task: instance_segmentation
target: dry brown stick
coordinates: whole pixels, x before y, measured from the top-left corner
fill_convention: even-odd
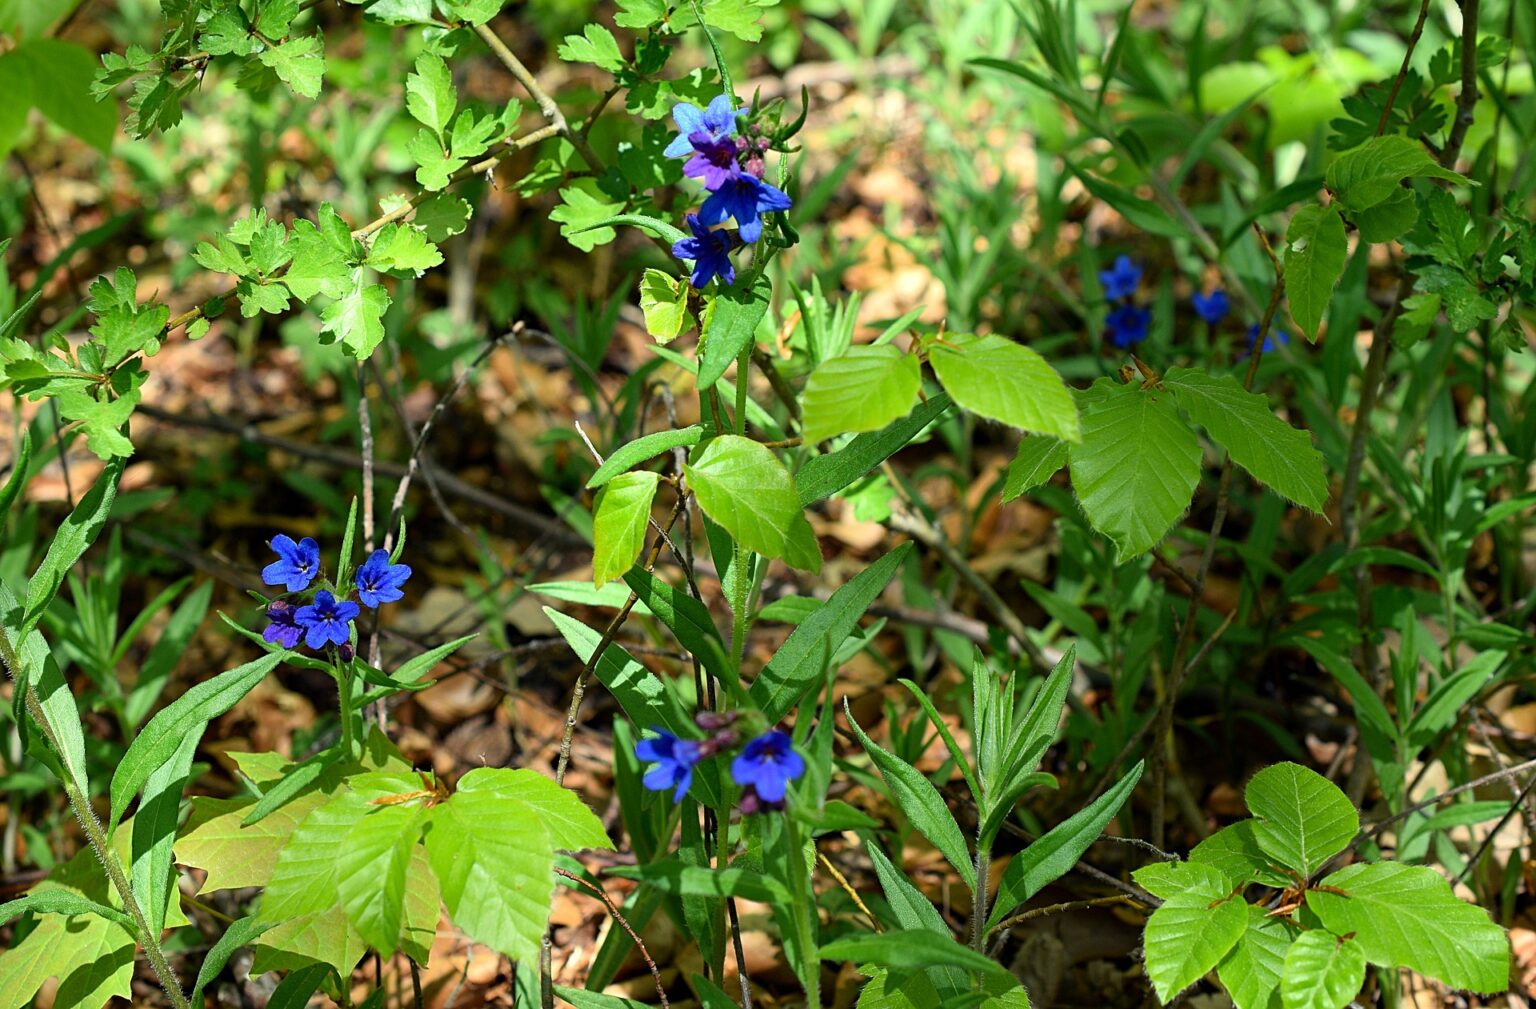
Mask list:
[[[567,870],[557,866],[554,870],[558,875],[571,880],[597,895],[606,907],[612,917],[628,934],[639,950],[653,977],[662,1009],[668,1009],[669,1005],[658,967],[642,940],[603,888]]]
[[[1126,894],[1117,894],[1104,897],[1070,901],[1028,910],[1000,922],[989,931],[989,933],[1007,929],[1030,920],[1054,914],[1122,903],[1132,902],[1134,898]]]

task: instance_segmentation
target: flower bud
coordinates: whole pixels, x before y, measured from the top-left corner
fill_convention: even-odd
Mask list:
[[[342,662],[351,662],[355,655],[354,649],[350,643],[344,643],[338,646],[338,656]]]

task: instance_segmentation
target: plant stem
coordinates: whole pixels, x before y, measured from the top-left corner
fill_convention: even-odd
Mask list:
[[[805,850],[800,837],[799,826],[794,816],[785,813],[783,817],[786,834],[790,847],[790,867],[795,921],[800,937],[801,956],[810,961],[802,979],[806,989],[806,1005],[812,1009],[821,1006],[820,987],[820,961],[816,938],[815,897],[807,869]]]
[[[979,952],[985,953],[986,923],[989,911],[989,879],[991,855],[990,846],[978,842],[975,863],[976,884],[973,896],[971,944]]]
[[[352,693],[353,667],[351,662],[339,662],[334,666],[338,687],[338,701],[341,726],[343,749],[349,759],[357,755],[353,730]]]

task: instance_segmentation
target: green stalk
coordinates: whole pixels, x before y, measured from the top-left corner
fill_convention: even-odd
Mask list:
[[[159,943],[159,936],[153,932],[133,892],[130,881],[108,839],[105,831],[85,795],[68,774],[62,780],[70,806],[92,849],[122,901],[124,911],[132,919],[139,934],[139,941],[162,989],[175,1009],[190,1009],[190,1005],[182,991]],[[48,745],[63,758],[65,752],[34,688],[29,685],[26,690],[25,703],[30,715],[40,728]],[[17,682],[22,682],[18,656],[6,632],[0,627],[0,659]]]
[[[821,1006],[820,985],[820,962],[817,940],[816,900],[807,869],[798,823],[792,815],[786,812],[783,816],[787,837],[791,848],[790,866],[795,924],[799,937],[802,954],[809,962],[802,979],[806,989],[808,1007]]]
[[[988,887],[990,867],[990,845],[982,844],[979,838],[975,862],[976,885],[973,897],[971,946],[979,952],[985,953],[986,926],[989,898]]]
[[[338,661],[334,667],[338,686],[338,696],[343,748],[346,755],[349,759],[356,756],[352,714],[353,702],[352,693],[353,667],[351,662],[343,663]]]

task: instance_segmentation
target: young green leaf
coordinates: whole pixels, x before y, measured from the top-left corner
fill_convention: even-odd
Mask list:
[[[375,237],[366,262],[369,267],[382,271],[396,270],[409,272],[418,277],[427,269],[441,264],[443,260],[441,252],[429,241],[422,230],[411,224],[391,223],[382,228]]]
[[[279,78],[289,85],[296,95],[312,99],[318,97],[325,68],[322,38],[318,35],[294,37],[283,43],[264,50],[259,57],[260,61],[273,69]]]
[[[406,82],[406,102],[409,113],[442,140],[456,109],[457,98],[451,74],[444,60],[436,54],[428,52],[418,56],[415,62],[415,72],[408,75]]]
[[[615,201],[600,189],[596,181],[589,178],[576,180],[560,190],[561,204],[549,212],[549,219],[561,223],[561,233],[574,247],[588,253],[597,246],[611,242],[616,236],[614,229],[602,223],[619,214],[626,204],[621,200]]]
[[[1467,177],[1441,167],[1429,154],[1422,143],[1402,135],[1387,135],[1374,138],[1338,157],[1326,171],[1326,185],[1350,210],[1359,211],[1374,207],[1394,196],[1405,178],[1425,177],[1465,183]]]
[[[1221,871],[1234,886],[1242,886],[1255,882],[1281,888],[1292,884],[1288,877],[1271,869],[1273,861],[1259,845],[1256,835],[1257,820],[1246,819],[1222,828],[1200,842],[1189,852],[1190,863],[1209,865]]]
[[[724,288],[712,301],[704,316],[697,388],[704,390],[714,386],[744,349],[752,343],[758,326],[767,313],[773,288],[767,277],[759,277],[749,289],[743,282]],[[745,376],[736,376],[739,383]]]
[[[1200,472],[1200,447],[1195,435],[1175,410],[1170,397],[1136,387],[1112,385],[1101,381],[1083,395],[1082,442],[1069,448],[1069,464],[1074,490],[1092,525],[1115,542],[1120,561],[1142,554],[1160,541],[1189,506]]]
[[[725,434],[712,440],[684,469],[688,485],[703,511],[745,547],[767,557],[783,559],[793,566],[816,572],[821,568],[821,554],[809,530],[792,477],[772,451],[752,439]]]
[[[1070,391],[1055,370],[1036,351],[998,336],[949,333],[929,345],[929,359],[942,385],[958,405],[976,414],[1032,433],[1045,434],[1072,443],[1080,441],[1078,410]]]
[[[1365,957],[1360,945],[1352,939],[1344,938],[1324,930],[1314,930],[1304,933],[1291,943],[1285,955],[1280,984],[1282,1009],[1342,1009],[1360,990],[1364,977]]]
[[[811,374],[802,396],[802,433],[806,442],[818,442],[843,433],[877,431],[909,413],[916,403],[921,382],[918,358],[888,344],[880,346],[855,346],[840,356],[824,362]]]
[[[1287,918],[1270,915],[1263,906],[1249,904],[1247,929],[1237,943],[1217,967],[1218,977],[1228,992],[1236,1009],[1280,1009],[1279,991],[1285,956],[1298,930]]]
[[[1291,427],[1274,414],[1266,397],[1248,391],[1231,375],[1214,376],[1190,368],[1171,368],[1164,377],[1164,386],[1172,391],[1179,406],[1229,452],[1235,462],[1283,496],[1315,512],[1321,512],[1327,497],[1327,484],[1322,457],[1307,432]]]
[[[465,774],[456,785],[459,792],[494,792],[527,806],[545,827],[554,849],[564,851],[591,849],[613,850],[613,845],[601,822],[576,792],[531,769],[477,768]]]
[[[1316,341],[1319,326],[1332,295],[1333,288],[1343,271],[1347,254],[1347,242],[1343,221],[1337,206],[1308,205],[1297,212],[1287,229],[1284,259],[1284,283],[1292,317],[1298,327],[1309,340]]]
[[[1150,863],[1133,871],[1131,876],[1138,885],[1160,899],[1167,900],[1183,894],[1202,895],[1212,903],[1232,893],[1235,887],[1226,874],[1214,866],[1195,862],[1163,861]]]
[[[383,316],[392,301],[383,286],[367,282],[367,270],[359,268],[352,271],[342,295],[322,312],[322,332],[333,333],[342,343],[350,355],[359,360],[366,360],[384,338]]]
[[[909,415],[876,432],[861,434],[837,451],[812,458],[803,465],[795,477],[802,507],[806,507],[853,484],[914,439],[928,426],[942,417],[953,404],[946,392],[930,396]]]
[[[631,471],[616,476],[603,487],[598,496],[594,516],[594,543],[593,582],[597,588],[624,575],[636,562],[643,548],[652,505],[659,479],[658,474],[648,471]]]
[[[1359,818],[1354,806],[1338,787],[1318,773],[1295,763],[1283,762],[1265,768],[1254,775],[1244,791],[1247,806],[1256,819],[1255,838],[1263,851],[1281,865],[1309,877],[1325,862],[1348,846],[1359,829]]]
[[[653,338],[662,343],[670,342],[695,324],[688,308],[689,284],[687,278],[677,278],[656,269],[647,269],[642,277],[640,288],[640,304],[647,331]]]
[[[1068,445],[1062,441],[1042,435],[1031,435],[1022,440],[1018,451],[1007,469],[1001,500],[1006,503],[1016,499],[1026,492],[1046,482],[1068,462]]]
[[[588,489],[601,487],[616,476],[649,459],[678,447],[690,447],[700,442],[704,429],[700,424],[680,429],[654,432],[626,444],[611,454],[586,482]]]
[[[1143,938],[1147,973],[1157,995],[1164,1004],[1172,1002],[1175,996],[1216,967],[1243,935],[1248,925],[1247,904],[1231,895],[1213,902],[1206,893],[1186,893],[1171,895],[1148,919]]]
[[[567,35],[557,54],[559,58],[568,62],[583,62],[592,64],[611,73],[617,73],[625,68],[626,63],[615,38],[609,30],[600,24],[586,24],[581,35]]]

